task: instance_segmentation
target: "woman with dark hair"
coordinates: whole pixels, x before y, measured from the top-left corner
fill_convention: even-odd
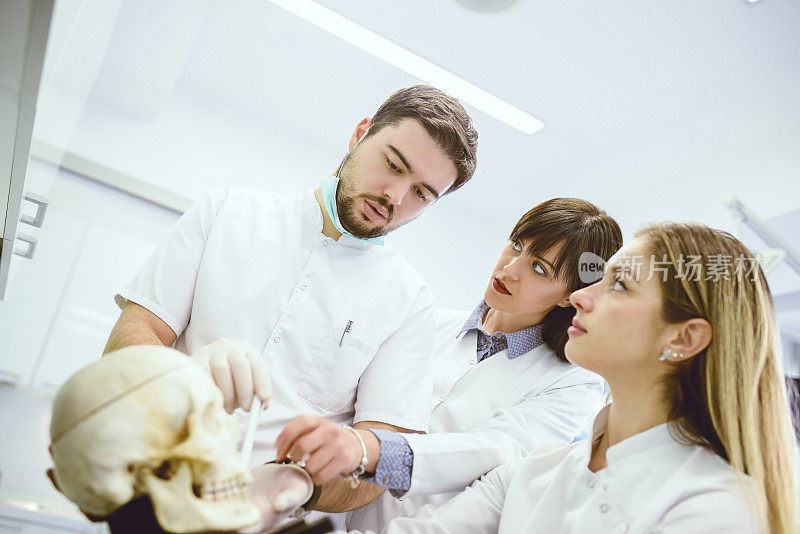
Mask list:
[[[607,379],[613,400],[596,416],[592,439],[566,447],[540,449],[525,458],[493,470],[453,500],[436,509],[426,508],[411,518],[402,518],[390,524],[385,534],[472,532],[476,533],[565,532],[686,533],[796,533],[795,449],[786,397],[772,301],[767,281],[753,254],[732,235],[700,224],[665,223],[646,227],[609,262],[602,281],[573,293],[569,299],[577,310],[565,349],[570,361]]]
[[[326,487],[316,509],[333,512],[352,510],[380,496],[379,500],[350,514],[349,528],[378,530],[394,517],[410,515],[425,504],[447,501],[493,467],[520,458],[542,442],[571,443],[598,409],[603,389],[602,379],[567,362],[564,352],[568,328],[575,312],[567,296],[595,280],[581,275],[580,266],[587,258],[601,261],[610,258],[623,243],[620,228],[610,216],[585,200],[559,197],[545,202],[525,213],[513,229],[490,276],[481,302],[473,312],[438,312],[434,357],[431,369],[435,378],[429,434],[400,434],[380,429],[356,429],[338,451],[355,468],[366,456],[364,480],[374,483],[357,489]],[[279,454],[302,462],[318,483],[324,483],[325,466],[331,463],[332,438],[326,438],[329,423],[321,418],[301,417],[289,424],[275,444]]]

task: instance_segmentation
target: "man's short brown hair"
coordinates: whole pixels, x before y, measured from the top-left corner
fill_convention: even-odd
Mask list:
[[[368,137],[386,126],[394,125],[406,118],[412,118],[419,122],[454,164],[457,170],[457,178],[445,194],[451,193],[459,188],[473,176],[476,167],[478,135],[471,118],[457,100],[440,90],[428,85],[414,85],[395,92],[383,103],[372,118],[372,124],[367,134]]]

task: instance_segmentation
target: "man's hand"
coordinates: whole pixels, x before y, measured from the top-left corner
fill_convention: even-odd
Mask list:
[[[206,368],[223,394],[225,411],[232,413],[238,406],[246,411],[250,410],[254,396],[259,397],[267,406],[272,393],[272,386],[267,369],[266,363],[247,341],[241,340],[230,340],[222,338],[210,344],[201,347],[189,356]]]
[[[275,442],[278,460],[289,458],[296,462],[303,461],[304,466],[316,485],[323,485],[341,475],[350,473],[360,464],[363,454],[361,443],[353,432],[342,427],[321,416],[300,415],[294,418],[284,429]],[[374,471],[379,456],[380,444],[375,435],[366,430],[356,430],[365,442],[369,463],[366,468],[370,472]]]

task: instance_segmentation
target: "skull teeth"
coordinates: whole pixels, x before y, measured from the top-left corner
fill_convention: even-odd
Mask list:
[[[229,479],[209,482],[203,485],[200,490],[200,499],[209,500],[213,501],[235,497],[248,496],[248,480],[244,475],[240,475]]]

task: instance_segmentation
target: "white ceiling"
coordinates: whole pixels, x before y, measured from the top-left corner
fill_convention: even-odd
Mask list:
[[[553,196],[579,196],[595,202],[619,220],[627,237],[644,222],[665,219],[698,220],[734,231],[735,226],[722,201],[735,194],[764,219],[800,209],[800,3],[792,0],[622,1],[551,2],[520,0],[499,15],[470,11],[453,0],[319,0],[324,5],[543,120],[546,128],[530,137],[468,106],[480,133],[479,166],[473,181],[392,239],[427,278],[445,304],[464,307],[479,298],[490,266],[517,217],[534,205]],[[290,191],[313,186],[336,166],[354,126],[394,90],[419,80],[263,0],[58,0],[35,133],[37,138],[192,199],[212,188],[234,186]]]

